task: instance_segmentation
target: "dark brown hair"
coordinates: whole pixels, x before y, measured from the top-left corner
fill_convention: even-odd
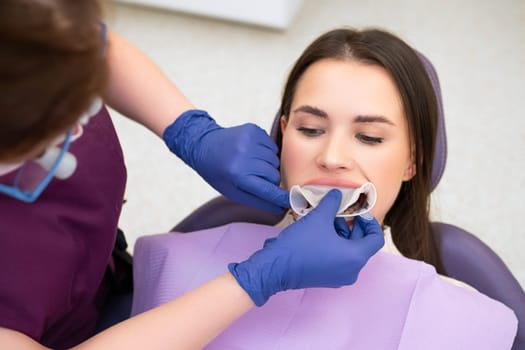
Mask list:
[[[72,1],[68,0],[1,0],[0,5],[0,161],[9,161],[29,153],[38,145],[50,140],[74,124],[96,96],[102,94],[106,78],[106,67],[103,53],[104,43],[101,19],[101,8],[97,0]]]
[[[297,84],[304,72],[314,63],[323,59],[349,60],[383,67],[392,77],[400,94],[407,120],[416,169],[413,179],[404,182],[393,205],[386,215],[384,224],[391,226],[393,240],[402,254],[410,258],[421,260],[434,265],[439,272],[444,273],[432,231],[429,218],[431,185],[431,174],[435,148],[438,110],[436,96],[427,73],[416,52],[402,40],[392,34],[378,29],[358,30],[343,28],[325,33],[308,46],[293,67],[285,85],[279,115],[288,119]],[[282,145],[282,132],[278,130],[277,142],[280,149]]]

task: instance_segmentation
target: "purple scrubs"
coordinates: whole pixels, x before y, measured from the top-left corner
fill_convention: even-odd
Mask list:
[[[116,238],[117,224],[123,201],[126,173],[122,152],[115,130],[107,111],[104,107],[84,128],[83,135],[71,144],[70,152],[76,156],[78,163],[76,171],[68,180],[53,179],[35,203],[28,204],[0,194],[0,326],[21,332],[48,347],[59,349],[71,347],[91,336],[108,290],[104,276]]]

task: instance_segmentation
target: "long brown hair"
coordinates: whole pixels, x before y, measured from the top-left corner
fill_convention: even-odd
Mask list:
[[[106,79],[106,67],[103,52],[104,43],[101,19],[101,7],[97,0],[72,1],[68,0],[1,0],[0,6],[0,161],[7,162],[29,153],[38,145],[55,137],[71,126],[89,106],[92,100],[103,91]]]
[[[394,80],[402,100],[407,121],[416,168],[416,173],[412,179],[403,183],[399,193],[393,205],[386,215],[384,223],[391,227],[393,240],[403,255],[415,259],[421,260],[434,265],[439,272],[444,273],[432,231],[429,218],[431,185],[431,175],[436,140],[438,107],[434,90],[425,69],[416,52],[402,40],[390,33],[377,29],[357,30],[342,28],[325,33],[308,46],[296,62],[290,73],[284,88],[279,114],[288,119],[298,81],[309,66],[322,59],[350,60],[383,67]],[[282,132],[278,130],[277,142],[280,149],[282,145]]]

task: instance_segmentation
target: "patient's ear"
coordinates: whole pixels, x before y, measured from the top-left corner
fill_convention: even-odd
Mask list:
[[[415,176],[416,172],[416,168],[414,163],[413,163],[409,165],[405,171],[403,178],[403,181],[408,181],[412,179]]]
[[[281,131],[284,135],[285,130],[287,126],[287,122],[284,115],[280,117],[280,123]]]
[[[416,174],[416,165],[414,159],[414,155],[413,153],[408,162],[407,161],[407,166],[404,172],[403,177],[403,181],[408,181],[412,179]]]

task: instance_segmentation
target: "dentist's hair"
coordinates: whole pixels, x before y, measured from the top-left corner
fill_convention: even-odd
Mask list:
[[[325,33],[308,46],[296,62],[290,73],[284,88],[279,114],[288,120],[297,84],[305,71],[314,63],[323,59],[334,59],[344,61],[351,61],[383,67],[390,75],[395,83],[403,104],[404,112],[408,125],[412,151],[415,161],[415,174],[412,179],[403,183],[397,198],[385,217],[384,224],[391,226],[393,240],[402,254],[410,258],[421,260],[434,265],[439,273],[444,273],[431,227],[429,216],[432,165],[434,160],[437,126],[437,116],[438,110],[436,96],[430,79],[415,50],[399,38],[390,33],[378,29],[358,30],[343,28]],[[280,149],[282,145],[282,131],[277,132],[277,143]]]
[[[24,156],[71,127],[80,116],[90,105],[94,97],[102,93],[106,79],[106,66],[102,51],[105,44],[102,36],[101,7],[97,0],[72,1],[68,0],[1,0],[0,6],[0,162],[12,160]]]

